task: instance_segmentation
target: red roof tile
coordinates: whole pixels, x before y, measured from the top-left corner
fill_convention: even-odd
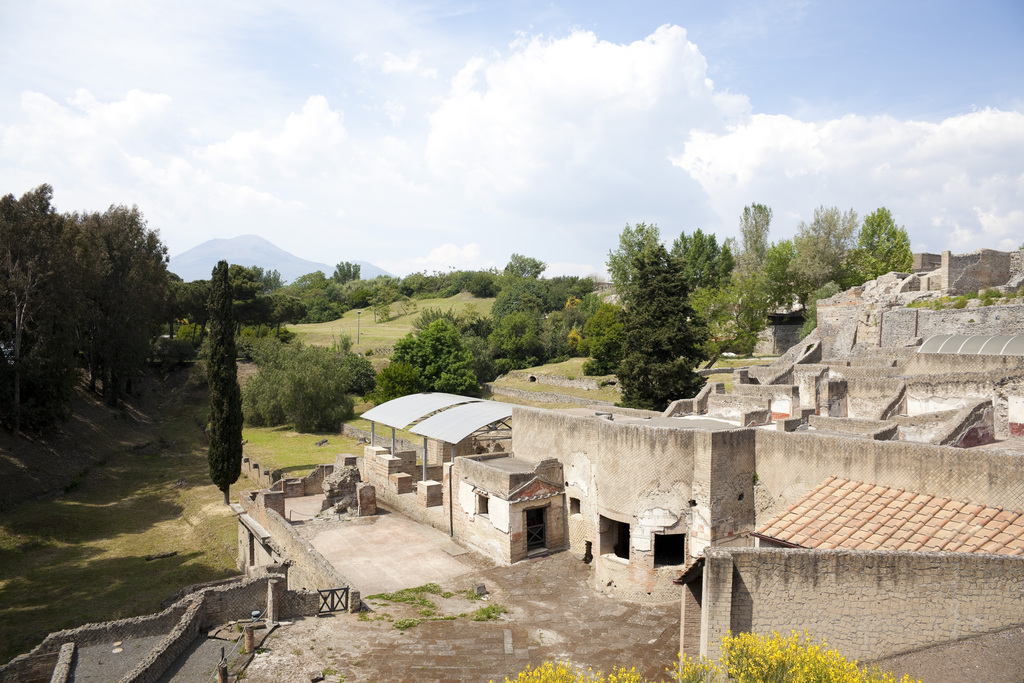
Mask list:
[[[1024,513],[965,501],[955,501],[918,492],[831,477],[758,529],[757,535],[808,548],[823,548],[899,550],[916,550],[1024,554]]]

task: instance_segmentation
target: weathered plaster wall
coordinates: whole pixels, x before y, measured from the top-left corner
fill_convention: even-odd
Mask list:
[[[941,553],[822,551],[760,548],[756,549],[709,549],[704,573],[701,653],[717,659],[719,643],[725,632],[784,633],[807,630],[812,638],[823,639],[848,659],[871,660],[966,637],[1024,624],[1024,558],[966,553]]]

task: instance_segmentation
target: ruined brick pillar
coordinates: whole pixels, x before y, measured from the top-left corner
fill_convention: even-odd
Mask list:
[[[361,593],[350,586],[349,591],[349,613],[357,613],[361,611]]]
[[[270,579],[268,582],[267,605],[266,614],[266,620],[268,627],[277,623],[278,619],[280,588],[281,581],[278,579]]]

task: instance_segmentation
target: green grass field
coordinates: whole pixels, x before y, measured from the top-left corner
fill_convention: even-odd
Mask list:
[[[362,446],[352,439],[333,433],[313,434],[295,432],[289,427],[276,427],[256,428],[248,427],[243,430],[243,437],[247,442],[244,447],[245,455],[260,463],[261,467],[273,469],[278,468],[282,469],[287,477],[303,477],[320,464],[333,464],[337,453],[346,453],[354,455],[362,455]],[[328,444],[320,447],[314,445],[323,438],[328,439]]]
[[[375,322],[372,310],[368,308],[359,313],[355,310],[347,311],[342,318],[327,323],[291,325],[287,328],[295,333],[300,340],[307,344],[330,346],[344,333],[351,337],[354,351],[363,354],[369,353],[390,355],[390,347],[399,339],[413,331],[413,322],[424,309],[437,308],[445,311],[452,310],[461,313],[468,310],[480,315],[489,314],[494,298],[480,299],[463,292],[453,297],[446,298],[415,300],[393,304],[391,310],[391,319],[386,322]],[[359,340],[357,344],[357,331]]]
[[[210,483],[203,435],[191,417],[205,413],[205,397],[179,390],[159,408],[152,447],[136,452],[113,448],[102,467],[96,467],[76,481],[62,498],[24,503],[0,518],[0,662],[31,649],[50,631],[159,611],[160,602],[179,587],[235,575],[237,522],[229,507],[223,505],[221,492]],[[232,487],[232,498],[240,488],[256,488],[244,477]],[[144,556],[177,551],[176,556],[148,561]]]

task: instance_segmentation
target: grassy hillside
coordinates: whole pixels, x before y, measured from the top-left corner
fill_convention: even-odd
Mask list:
[[[480,299],[464,292],[451,298],[425,299],[393,304],[391,310],[391,319],[386,322],[375,322],[372,310],[367,307],[360,316],[355,310],[347,311],[342,318],[328,323],[290,325],[288,329],[292,331],[306,344],[329,346],[343,334],[351,336],[355,352],[365,354],[390,355],[390,347],[399,339],[413,331],[413,322],[422,311],[428,308],[436,308],[461,312],[468,310],[481,315],[489,314],[494,298]],[[359,342],[356,345],[358,324]]]
[[[162,600],[182,586],[236,575],[236,520],[209,479],[204,434],[199,426],[207,411],[206,393],[183,385],[173,386],[173,381],[149,387],[139,404],[121,412],[89,407],[89,419],[66,424],[64,437],[71,441],[88,439],[95,461],[86,473],[70,481],[61,497],[24,503],[0,515],[0,662],[31,649],[50,631],[157,611]],[[144,556],[176,551],[176,556],[148,561]],[[255,486],[243,478],[231,490]],[[131,434],[133,443],[125,445],[123,433]],[[16,454],[18,444],[6,443]]]

